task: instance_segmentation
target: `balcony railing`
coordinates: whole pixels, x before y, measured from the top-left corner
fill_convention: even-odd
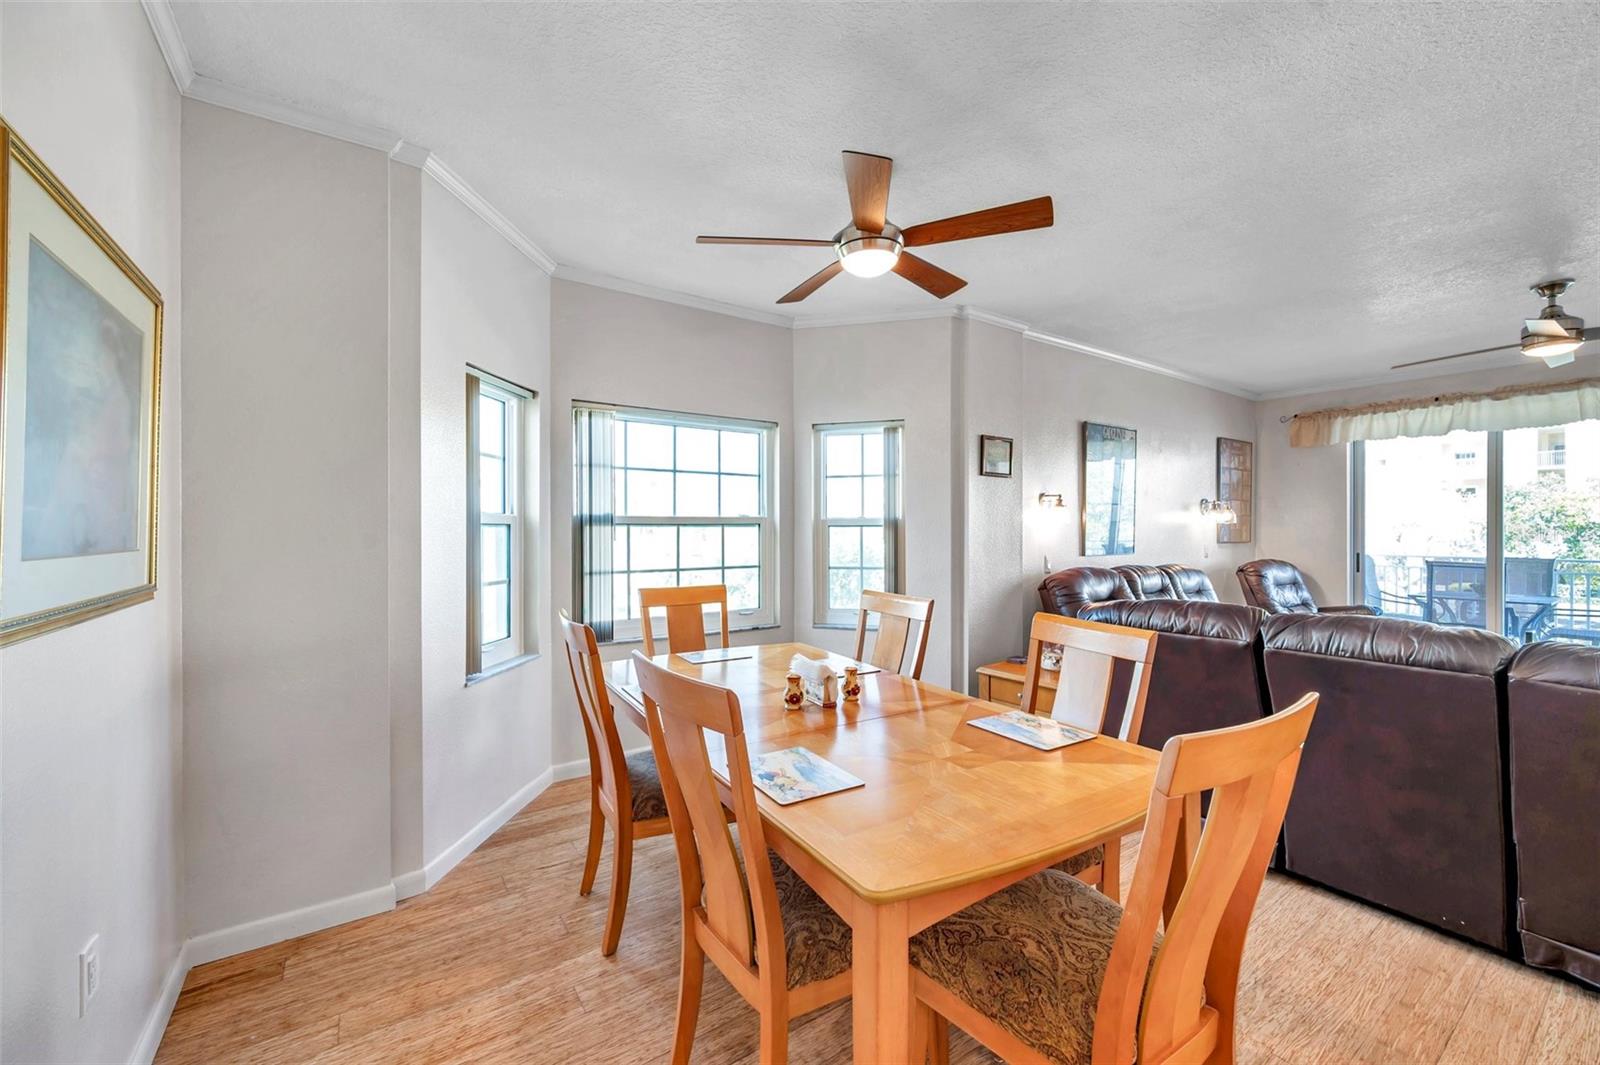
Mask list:
[[[1485,628],[1484,559],[1467,557],[1376,555],[1366,558],[1365,601],[1385,615]],[[1504,630],[1508,636],[1528,642],[1547,639],[1571,640],[1600,646],[1600,559],[1564,559],[1553,562],[1553,580],[1544,591],[1532,583],[1551,570],[1541,570],[1538,560],[1509,559]]]

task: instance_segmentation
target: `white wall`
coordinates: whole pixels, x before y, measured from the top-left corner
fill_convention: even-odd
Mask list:
[[[560,644],[552,638],[549,528],[551,472],[547,425],[560,419],[546,414],[550,391],[550,278],[430,177],[421,178],[421,335],[420,422],[421,460],[421,639],[423,854],[432,863],[514,796],[532,797],[528,790],[551,766],[551,666]],[[536,392],[539,535],[528,551],[540,658],[465,688],[466,628],[466,499],[462,473],[465,448],[465,368],[468,363]]]
[[[572,402],[584,400],[768,421],[778,423],[779,530],[779,627],[736,637],[734,642],[772,642],[790,639],[789,604],[795,602],[793,538],[786,535],[796,511],[791,464],[795,448],[791,332],[786,329],[557,278],[552,287],[551,347],[553,359],[551,402],[544,407],[550,422],[551,488],[551,654],[561,655],[553,610],[572,607]],[[554,761],[558,765],[587,759],[581,724],[563,659],[554,671]],[[613,644],[602,653],[609,660],[630,654],[637,644]],[[623,746],[632,747],[648,742],[627,726]]]
[[[384,154],[187,99],[183,114],[184,229],[186,346],[193,356],[183,403],[185,523],[185,786],[188,928],[201,934],[332,900],[349,899],[343,916],[380,907],[391,882],[387,571],[388,162]]]
[[[793,601],[795,640],[843,653],[854,651],[854,629],[818,628],[814,623],[814,424],[902,419],[902,503],[905,528],[906,593],[935,598],[935,618],[922,677],[934,684],[950,683],[954,626],[948,612],[959,580],[953,574],[953,456],[952,357],[953,319],[937,318],[900,322],[804,329],[794,331],[795,520],[793,526],[796,595]]]
[[[1299,412],[1410,397],[1424,398],[1454,392],[1480,392],[1515,384],[1572,379],[1594,375],[1592,355],[1555,371],[1537,362],[1499,370],[1482,371],[1318,393],[1257,403],[1257,477],[1265,507],[1261,520],[1258,557],[1281,557],[1299,566],[1318,602],[1333,604],[1350,603],[1349,570],[1353,547],[1349,539],[1349,447],[1291,448],[1287,423],[1280,420]]]
[[[146,1030],[159,1037],[163,983],[172,973],[182,938],[180,785],[183,538],[180,450],[183,394],[179,99],[140,6],[112,4],[0,6],[0,110],[161,291],[165,306],[160,456],[158,591],[155,600],[0,650],[0,1059],[14,1063],[128,1060]],[[77,952],[98,933],[104,977],[88,1017],[77,1017]]]

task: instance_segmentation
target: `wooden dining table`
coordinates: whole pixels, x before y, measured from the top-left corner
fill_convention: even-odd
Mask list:
[[[782,806],[757,789],[757,802],[771,847],[851,926],[853,935],[853,1056],[858,1065],[910,1062],[912,1001],[909,939],[923,928],[1062,859],[1142,827],[1159,757],[1156,751],[1103,736],[1048,753],[967,724],[1007,708],[884,671],[863,675],[859,700],[789,711],[782,700],[790,660],[796,653],[842,666],[851,660],[796,642],[733,648],[742,658],[696,664],[672,653],[652,660],[675,672],[730,689],[739,699],[750,755],[801,745],[864,781],[866,786]],[[606,681],[614,702],[644,728],[644,710],[630,660],[609,663]]]

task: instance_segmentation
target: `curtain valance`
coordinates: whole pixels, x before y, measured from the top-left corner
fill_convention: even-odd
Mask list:
[[[1408,436],[1437,436],[1459,429],[1485,431],[1551,426],[1600,417],[1600,377],[1543,384],[1511,386],[1483,393],[1454,393],[1299,413],[1290,420],[1290,440],[1293,447],[1311,447]]]

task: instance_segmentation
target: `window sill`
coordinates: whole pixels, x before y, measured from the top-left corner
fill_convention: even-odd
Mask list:
[[[770,631],[781,629],[781,625],[774,623],[737,628],[739,627],[730,628],[729,633],[730,641],[734,637],[744,633]],[[599,644],[604,647],[624,647],[634,645],[642,646],[642,636],[609,640]],[[715,632],[708,632],[706,636],[713,636]]]
[[[515,657],[488,667],[478,673],[469,675],[465,678],[464,687],[470,687],[496,676],[511,671],[525,664],[538,660],[541,656],[536,652]]]

